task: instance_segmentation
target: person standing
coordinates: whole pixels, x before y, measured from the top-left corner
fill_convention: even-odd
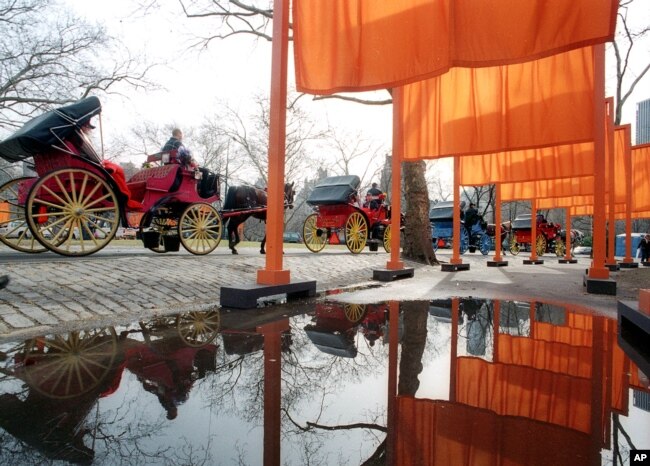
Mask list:
[[[641,262],[646,262],[650,261],[650,234],[646,234],[641,240],[638,246],[639,251],[640,249],[641,258]]]

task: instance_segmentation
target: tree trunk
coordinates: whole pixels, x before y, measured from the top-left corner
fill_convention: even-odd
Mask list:
[[[429,217],[429,198],[425,174],[425,162],[403,162],[404,194],[406,207],[405,214],[405,232],[403,246],[403,257],[410,260],[431,265],[438,263],[432,244]]]

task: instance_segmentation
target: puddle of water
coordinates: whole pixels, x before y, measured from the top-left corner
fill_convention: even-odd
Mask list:
[[[628,465],[631,447],[650,449],[650,392],[648,379],[618,345],[616,322],[583,309],[533,302],[463,299],[359,305],[320,302],[247,328],[236,313],[196,312],[128,325],[46,336],[0,345],[0,464],[37,464],[57,459],[63,464],[319,464],[401,464],[405,465],[492,464],[506,459],[513,464],[611,464],[616,454]]]

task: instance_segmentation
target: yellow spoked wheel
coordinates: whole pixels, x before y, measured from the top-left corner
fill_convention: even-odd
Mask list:
[[[106,181],[90,171],[82,169],[63,169],[52,172],[37,180],[31,189],[27,198],[26,214],[30,229],[40,243],[47,248],[59,254],[67,256],[84,256],[92,254],[104,248],[114,236],[119,224],[119,205],[115,194]]]
[[[318,214],[311,214],[306,219],[303,226],[303,241],[306,247],[312,252],[316,253],[321,251],[325,247],[327,240],[327,233],[325,229],[318,228],[317,225]]]
[[[350,252],[357,254],[361,252],[366,245],[368,234],[368,225],[366,220],[360,212],[355,211],[348,216],[345,226],[345,238],[346,244]]]
[[[539,234],[536,239],[536,252],[538,256],[543,256],[547,249],[547,242],[545,237],[541,234]]]
[[[366,311],[366,306],[358,304],[344,304],[344,312],[347,320],[353,323],[356,323],[362,320],[365,315]]]
[[[213,311],[196,311],[183,314],[178,317],[177,322],[177,329],[180,336],[188,346],[199,347],[204,345],[215,339],[219,332],[220,328],[220,313],[217,309]]]
[[[7,220],[1,224],[3,231],[0,235],[0,241],[11,248],[22,252],[33,253],[40,253],[48,250],[42,244],[38,242],[29,229],[25,214],[25,200],[29,189],[36,180],[34,177],[24,177],[12,180],[0,186],[0,218]]]
[[[84,394],[98,387],[105,379],[113,367],[117,352],[117,338],[115,330],[111,328],[71,332],[66,335],[58,335],[51,337],[33,339],[26,344],[25,359],[25,379],[28,385],[45,396],[63,399],[76,397]]]
[[[564,242],[560,239],[556,239],[558,240],[555,240],[555,253],[557,257],[561,257],[565,255],[566,250]]]
[[[221,217],[217,210],[209,204],[205,203],[195,203],[189,205],[181,215],[178,228],[181,241],[184,247],[193,254],[198,255],[204,255],[213,251],[218,245],[222,238],[223,225]]]
[[[520,246],[518,242],[517,241],[515,236],[512,236],[510,240],[509,248],[510,252],[514,255],[518,255],[520,251]]]
[[[391,225],[387,225],[384,231],[383,240],[383,246],[386,252],[390,254],[391,248]]]

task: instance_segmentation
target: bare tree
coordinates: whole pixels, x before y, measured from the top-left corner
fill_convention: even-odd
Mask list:
[[[66,11],[64,5],[54,0],[0,0],[0,23],[2,27],[0,38],[0,125],[6,128],[16,128],[27,119],[52,106],[58,106],[77,100],[90,94],[116,91],[122,85],[138,88],[153,85],[146,81],[147,66],[143,66],[106,33],[102,27],[88,23]]]
[[[635,16],[633,12],[633,7],[643,3],[643,7],[647,8],[647,4],[643,0],[639,2],[634,0],[622,0],[619,5],[618,15],[617,34],[613,45],[616,61],[616,95],[615,124],[621,124],[623,106],[634,91],[639,83],[650,69],[650,61],[647,57],[647,51],[639,53],[645,63],[639,68],[633,64],[636,50],[641,42],[650,35],[650,24],[634,25]]]
[[[370,185],[372,181],[378,177],[381,171],[380,160],[385,151],[383,147],[364,138],[360,131],[353,135],[337,133],[337,130],[332,130],[332,134],[329,140],[329,146],[333,148],[336,154],[333,165],[334,165],[333,175],[357,175],[361,180],[362,189],[366,188]]]

